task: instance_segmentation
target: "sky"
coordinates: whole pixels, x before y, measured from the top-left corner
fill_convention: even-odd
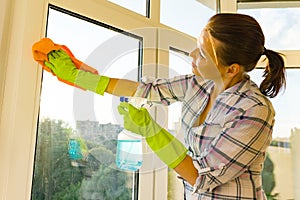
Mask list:
[[[138,40],[123,36],[115,32],[76,18],[61,13],[51,9],[49,15],[47,37],[51,38],[55,43],[67,45],[78,59],[98,69],[99,73],[108,76],[136,80],[137,68],[138,64],[137,60],[138,54]],[[99,121],[99,123],[121,123],[121,120],[115,109],[118,103],[118,98],[107,94],[103,96],[97,95],[87,91],[83,91],[57,81],[56,77],[44,71],[40,106],[41,118],[49,117],[55,119],[61,119],[68,122],[73,127],[75,127],[75,120],[84,120]],[[275,50],[293,50],[300,49],[300,14],[299,9],[286,8],[284,9],[270,9],[246,10],[238,11],[244,13],[253,15],[261,25],[266,37],[266,47]],[[181,5],[182,1],[177,1],[165,0],[162,6],[163,12],[161,22],[197,37],[200,32],[201,28],[212,14],[212,10],[208,10],[195,1],[185,1],[185,5]],[[277,113],[276,120],[278,125],[274,130],[274,137],[288,137],[292,128],[296,127],[300,128],[300,109],[295,106],[299,98],[299,94],[297,89],[300,72],[295,70],[288,74],[288,84],[286,92],[272,100]],[[170,66],[175,73],[179,74],[191,72],[190,62],[185,58],[173,52],[170,56]],[[178,111],[169,114],[169,128],[176,121],[179,116]],[[259,81],[261,73],[250,75]],[[187,13],[178,19],[178,13],[189,10]],[[174,106],[172,110],[178,110],[178,106]],[[142,4],[134,4],[140,7]],[[139,8],[140,12],[144,12]]]

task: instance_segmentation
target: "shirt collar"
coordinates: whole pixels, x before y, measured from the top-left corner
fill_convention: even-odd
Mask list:
[[[247,91],[253,86],[257,87],[255,83],[250,80],[250,76],[246,75],[244,79],[231,87],[225,90],[222,94],[238,94],[245,93]]]

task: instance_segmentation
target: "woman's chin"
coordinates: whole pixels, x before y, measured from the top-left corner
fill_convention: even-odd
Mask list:
[[[192,73],[197,76],[201,76],[201,75],[197,69],[193,68],[192,69]]]

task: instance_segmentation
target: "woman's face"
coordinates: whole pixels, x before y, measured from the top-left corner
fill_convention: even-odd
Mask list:
[[[190,55],[193,59],[192,64],[192,70],[195,75],[200,76],[206,79],[209,79],[214,80],[222,77],[222,72],[223,67],[218,66],[220,65],[216,56],[216,45],[218,44],[216,40],[212,38],[208,32],[204,30],[199,37],[198,40],[197,44],[198,48],[197,48],[190,53]]]

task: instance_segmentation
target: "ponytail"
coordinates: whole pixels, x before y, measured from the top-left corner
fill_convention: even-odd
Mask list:
[[[286,83],[286,77],[285,66],[283,58],[283,55],[277,52],[268,49],[264,49],[263,55],[264,53],[268,59],[268,63],[263,74],[264,79],[260,85],[260,90],[264,95],[269,97],[272,98],[276,96],[278,96],[277,95],[283,86],[285,89]]]

